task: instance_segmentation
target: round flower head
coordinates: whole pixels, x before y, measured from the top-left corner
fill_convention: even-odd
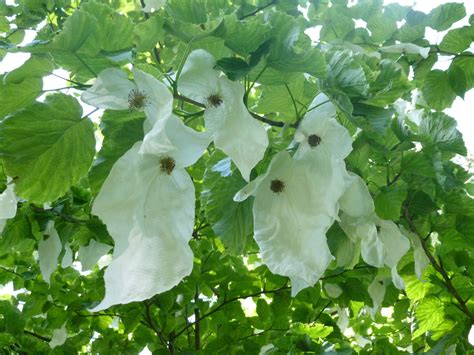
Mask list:
[[[215,59],[208,53],[203,50],[195,50],[188,57],[178,81],[178,90],[184,95],[206,106],[204,116],[205,124],[212,136],[216,147],[220,149],[230,157],[239,169],[244,179],[249,180],[251,169],[263,158],[268,142],[268,138],[265,128],[250,115],[243,102],[244,90],[242,83],[231,81],[214,69]]]
[[[292,284],[292,294],[296,295],[301,289],[314,285],[324,273],[333,258],[328,247],[325,234],[335,219],[328,211],[334,212],[334,208],[329,208],[326,201],[328,194],[327,185],[331,182],[330,166],[320,166],[320,170],[313,170],[312,166],[304,161],[292,159],[286,151],[282,151],[273,158],[267,172],[254,180],[235,195],[234,200],[241,201],[252,195],[256,196],[253,207],[254,223],[254,237],[260,248],[262,260],[269,268],[274,273],[290,277]]]
[[[315,97],[313,101],[309,106],[309,111],[304,117],[295,133],[295,141],[300,144],[294,157],[298,158],[310,152],[322,151],[334,158],[340,160],[346,158],[352,149],[352,139],[348,131],[343,126],[339,124],[335,118],[336,112],[336,108],[326,95],[322,93]]]
[[[137,69],[132,70],[134,80],[130,81],[124,71],[116,68],[107,68],[100,73],[92,87],[86,90],[81,96],[81,100],[88,104],[102,109],[123,110],[135,110],[144,111],[148,119],[152,125],[161,119],[165,119],[171,114],[173,105],[173,98],[167,87],[160,81],[151,75]]]

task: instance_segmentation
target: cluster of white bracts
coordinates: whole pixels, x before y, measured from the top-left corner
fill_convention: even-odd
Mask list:
[[[205,51],[197,50],[190,54],[179,79],[179,91],[206,106],[204,117],[208,132],[198,132],[184,125],[182,121],[172,114],[173,98],[168,88],[156,78],[139,70],[133,70],[134,82],[129,81],[124,73],[117,69],[106,69],[99,76],[93,86],[82,95],[82,100],[97,107],[112,109],[127,109],[132,105],[142,104],[147,118],[144,127],[146,133],[143,142],[138,142],[116,162],[94,202],[92,212],[103,220],[115,243],[113,258],[104,275],[106,292],[105,299],[92,310],[97,311],[114,305],[144,300],[173,287],[192,271],[193,254],[188,243],[192,235],[195,213],[195,196],[194,185],[185,168],[195,163],[213,139],[216,147],[223,150],[235,163],[244,177],[248,180],[251,169],[262,159],[268,144],[268,138],[264,127],[251,118],[243,102],[244,90],[242,84],[232,82],[215,70],[215,59]]]
[[[214,69],[215,59],[202,49],[190,53],[178,80],[178,89],[181,94],[205,106],[204,121],[208,132],[196,132],[172,114],[173,98],[167,87],[154,77],[139,70],[133,70],[134,83],[119,69],[106,69],[100,74],[95,83],[82,97],[84,102],[102,108],[115,109],[142,108],[146,116],[144,142],[138,142],[116,162],[95,200],[92,211],[103,220],[115,242],[113,258],[105,273],[106,296],[94,310],[101,310],[113,305],[145,300],[176,285],[193,269],[193,254],[188,244],[193,232],[195,203],[194,184],[184,168],[195,163],[211,141],[231,158],[247,181],[254,166],[263,158],[268,142],[265,128],[251,117],[243,102],[244,89],[241,83],[233,82]],[[292,294],[315,284],[324,273],[333,259],[326,240],[326,232],[339,217],[339,204],[343,213],[341,224],[354,243],[362,243],[362,258],[372,266],[390,266],[395,284],[402,288],[403,283],[396,270],[396,264],[408,248],[408,242],[393,222],[377,220],[373,203],[366,186],[359,177],[347,173],[344,160],[352,149],[352,139],[348,131],[336,121],[336,107],[323,93],[315,98],[295,134],[295,141],[300,144],[293,157],[285,150],[274,156],[267,171],[238,192],[234,199],[239,202],[254,194],[254,237],[260,248],[262,259],[272,272],[290,277],[292,284]]]

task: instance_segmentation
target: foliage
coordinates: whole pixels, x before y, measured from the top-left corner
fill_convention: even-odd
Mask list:
[[[472,176],[459,158],[468,154],[454,118],[442,112],[474,86],[474,54],[468,49],[474,38],[473,18],[467,26],[453,29],[453,24],[467,16],[463,3],[446,3],[426,14],[395,3],[384,6],[382,0],[361,0],[349,7],[347,0],[252,0],[234,1],[212,0],[94,0],[16,0],[13,6],[0,1],[0,60],[10,53],[28,53],[32,55],[21,67],[2,75],[0,83],[0,192],[13,184],[18,199],[16,216],[0,215],[0,224],[6,223],[0,239],[0,285],[12,284],[16,292],[0,300],[0,347],[3,353],[139,353],[146,347],[154,353],[227,353],[237,354],[323,352],[342,354],[473,353],[467,337],[474,322],[474,192]],[[131,77],[130,64],[166,84],[173,95],[173,113],[199,132],[211,121],[205,104],[178,91],[179,76],[190,53],[201,48],[216,58],[216,65],[231,81],[244,83],[243,102],[254,120],[267,124],[269,144],[264,157],[251,172],[251,180],[265,175],[274,156],[285,149],[294,154],[294,135],[317,93],[324,93],[337,108],[337,120],[353,136],[352,151],[345,161],[347,170],[363,178],[373,199],[376,216],[395,222],[412,246],[397,265],[406,289],[398,290],[392,283],[389,269],[370,266],[338,218],[326,234],[331,254],[336,257],[317,283],[292,297],[289,278],[272,273],[263,262],[253,235],[252,198],[239,203],[232,198],[247,184],[236,166],[215,141],[196,163],[186,168],[196,191],[196,213],[190,246],[194,255],[193,271],[176,286],[149,299],[90,312],[104,297],[104,266],[96,261],[113,247],[114,241],[103,222],[91,212],[93,203],[116,161],[150,130],[143,112],[129,109],[82,112],[80,96],[105,68],[120,68]],[[56,235],[44,235],[53,221],[61,246],[51,258],[57,267],[48,283],[43,277],[44,255],[38,255],[39,246]],[[69,73],[64,87],[47,93],[41,80],[61,67]],[[447,32],[438,46],[424,38],[426,28]],[[321,37],[314,44],[304,31],[319,25]],[[36,31],[35,41],[20,47],[27,29]],[[437,61],[452,59],[447,70],[435,69]],[[124,182],[120,193],[129,197],[135,192]],[[155,12],[142,12],[144,5],[157,6]],[[383,312],[377,309],[378,296]],[[363,20],[367,27],[355,26]]]

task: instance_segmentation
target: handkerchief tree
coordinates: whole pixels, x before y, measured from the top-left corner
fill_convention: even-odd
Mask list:
[[[295,1],[291,0],[131,0],[125,1],[15,0],[0,2],[0,347],[4,353],[68,353],[131,354],[148,353],[259,354],[282,353],[471,353],[474,340],[474,184],[472,162],[455,119],[447,111],[474,86],[474,18],[460,2],[447,2],[429,11],[382,0]]]

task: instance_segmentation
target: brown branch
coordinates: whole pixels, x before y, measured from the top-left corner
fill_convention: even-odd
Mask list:
[[[199,296],[199,288],[197,285],[194,299],[195,307],[194,311],[195,319],[195,326],[194,330],[195,338],[195,348],[196,350],[200,350],[201,346],[200,323],[200,311],[198,306]]]
[[[50,342],[51,340],[51,339],[45,336],[40,335],[30,331],[26,330],[22,331],[26,334],[30,335],[39,339],[46,342]]]
[[[427,257],[434,268],[442,277],[445,285],[451,295],[455,298],[458,303],[458,305],[455,304],[462,312],[466,314],[472,324],[474,324],[474,314],[470,311],[465,302],[460,295],[452,283],[451,279],[444,268],[443,268],[442,264],[437,262],[434,256],[429,249],[427,245],[425,240],[418,231],[408,211],[408,207],[404,205],[404,215],[408,223],[410,229],[418,238]]]
[[[145,306],[145,319],[148,326],[156,333],[160,340],[160,341],[165,348],[169,348],[165,338],[160,330],[154,323],[151,314],[150,304],[146,303],[148,302],[143,302]]]

